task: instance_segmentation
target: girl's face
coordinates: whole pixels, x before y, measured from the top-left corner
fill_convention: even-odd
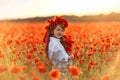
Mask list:
[[[59,38],[61,38],[63,36],[64,32],[64,29],[60,26],[62,25],[57,25],[57,26],[53,31],[54,37]]]

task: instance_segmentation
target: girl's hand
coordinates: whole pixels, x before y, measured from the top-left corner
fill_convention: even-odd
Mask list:
[[[74,56],[72,53],[68,58],[69,61],[71,59],[75,57]]]
[[[72,57],[70,58],[74,58],[74,55],[73,54],[69,55]]]

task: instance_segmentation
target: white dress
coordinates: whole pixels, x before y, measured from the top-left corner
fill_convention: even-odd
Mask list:
[[[68,59],[69,55],[68,55],[60,41],[60,39],[54,37],[50,37],[50,40],[48,50],[48,55],[50,60],[51,60],[53,67],[54,68],[60,67],[58,69],[63,72],[64,72],[64,69],[62,68],[66,68],[69,63]]]

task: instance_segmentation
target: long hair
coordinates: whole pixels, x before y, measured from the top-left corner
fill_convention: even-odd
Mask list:
[[[49,38],[54,36],[53,30],[54,32],[55,27],[56,28],[59,24],[60,26],[64,31],[65,29],[68,25],[67,21],[63,18],[61,17],[56,16],[54,19],[55,20],[49,20],[46,22],[50,23],[46,26],[46,30],[47,30],[45,35],[44,40],[46,44],[45,48],[45,52],[48,59],[49,59],[48,54],[48,48],[50,40],[51,39]],[[64,41],[62,36],[61,40],[61,44],[63,45],[64,48]]]

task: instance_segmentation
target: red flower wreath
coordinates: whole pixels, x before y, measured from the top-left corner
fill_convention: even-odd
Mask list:
[[[52,20],[53,19],[45,21],[50,24],[47,26],[46,25],[46,29],[49,29],[49,27],[54,27],[58,24],[63,24],[65,28],[68,26],[68,21],[65,19],[61,17],[57,16],[54,16],[56,17]]]

